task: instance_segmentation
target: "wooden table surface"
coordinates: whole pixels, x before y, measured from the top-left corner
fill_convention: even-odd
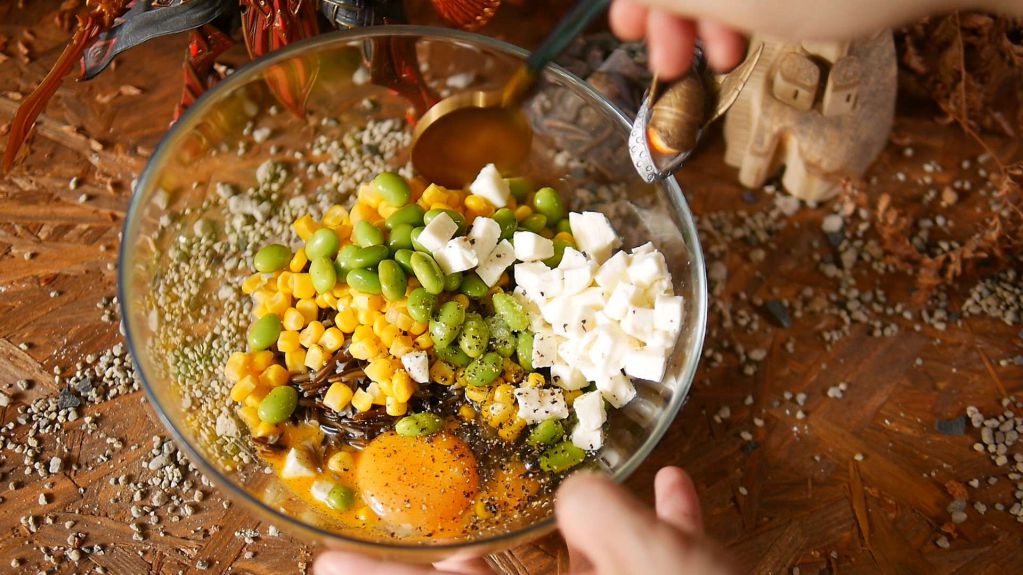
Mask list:
[[[891,302],[906,302],[914,319],[882,319],[899,327],[895,336],[873,337],[870,323],[853,323],[847,335],[830,344],[820,334],[840,326],[837,316],[807,311],[787,329],[779,327],[753,303],[754,299],[796,299],[807,286],[824,295],[836,293],[837,281],[819,272],[818,260],[834,254],[820,227],[833,204],[771,219],[775,198],[761,190],[744,193],[722,161],[723,145],[715,136],[680,176],[693,208],[705,226],[768,222],[771,236],[752,257],[749,243],[710,231],[703,239],[719,274],[725,270],[708,330],[707,347],[721,359],[703,362],[688,404],[649,460],[628,483],[637,494],[650,499],[653,474],[664,464],[684,465],[696,479],[708,529],[754,573],[1019,573],[1023,568],[1023,525],[993,504],[1012,506],[1014,486],[986,455],[971,448],[981,435],[969,425],[962,436],[938,433],[935,421],[957,418],[972,404],[986,413],[1001,412],[1000,400],[1023,389],[1023,367],[1012,363],[1023,351],[1021,328],[987,317],[967,317],[940,331],[922,323],[911,302],[912,278],[902,273],[879,275],[864,263],[852,274],[861,291],[882,287]],[[32,434],[17,418],[27,404],[59,393],[52,373],[70,374],[85,355],[101,353],[120,340],[116,322],[102,321],[104,299],[115,295],[116,250],[133,179],[167,126],[178,95],[184,37],[157,40],[119,58],[116,67],[88,83],[65,83],[37,126],[29,158],[0,181],[0,389],[15,399],[0,413],[0,481],[0,573],[84,573],[102,566],[108,573],[300,573],[315,552],[223,500],[182,463],[178,470],[195,485],[170,489],[170,504],[151,504],[153,436],[167,437],[138,391],[79,408],[80,418],[49,434]],[[902,102],[892,143],[867,175],[877,181],[862,188],[868,209],[885,192],[898,206],[955,220],[955,234],[966,234],[987,218],[978,192],[947,208],[920,203],[927,189],[964,178],[981,187],[975,158],[981,151],[954,126],[939,126],[930,107]],[[5,131],[20,98],[32,88],[60,52],[67,35],[52,23],[57,2],[23,6],[7,0],[0,4],[0,32],[8,41],[0,61],[0,127]],[[554,537],[514,551],[530,573],[555,573],[562,550]],[[967,520],[959,525],[949,522],[949,480],[965,484],[976,477],[981,488],[967,487]],[[45,476],[25,475],[22,448],[38,440],[38,461],[61,457],[62,470]],[[966,278],[948,294],[954,310],[977,278]],[[1010,142],[992,142],[1004,159],[1020,155]],[[845,381],[844,399],[828,398],[827,389]],[[925,175],[927,161],[940,162],[945,170]],[[534,43],[539,31],[530,30],[515,40]],[[971,506],[978,500],[989,508],[982,516]],[[21,379],[32,380],[27,391],[15,385]],[[934,186],[914,183],[930,174]],[[514,25],[516,9],[501,16]],[[944,535],[948,550],[935,544]]]

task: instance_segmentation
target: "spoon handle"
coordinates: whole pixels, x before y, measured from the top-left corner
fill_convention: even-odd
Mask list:
[[[532,75],[536,74],[567,47],[592,21],[596,16],[608,7],[610,0],[580,0],[573,9],[568,13],[535,51],[530,56],[525,64],[526,70]]]

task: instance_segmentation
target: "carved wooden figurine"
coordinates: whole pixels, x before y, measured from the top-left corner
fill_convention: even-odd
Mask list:
[[[746,86],[725,117],[726,163],[737,168],[739,181],[747,187],[759,187],[781,171],[781,185],[792,195],[811,202],[827,200],[836,194],[843,178],[861,175],[884,147],[893,124],[896,90],[897,63],[891,31],[886,31],[869,38],[850,42],[788,43],[753,37],[751,49],[763,43],[763,53]]]

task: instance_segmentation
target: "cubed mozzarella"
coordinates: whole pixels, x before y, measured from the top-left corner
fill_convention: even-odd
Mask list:
[[[560,269],[555,268],[553,269],[548,269],[543,278],[543,283],[539,286],[540,296],[545,301],[548,299],[563,295],[564,281],[564,272]]]
[[[569,365],[577,365],[581,362],[582,353],[579,348],[579,341],[566,339],[559,342],[558,349],[558,354],[559,362]]]
[[[484,262],[479,264],[475,271],[488,287],[492,287],[497,283],[504,272],[514,261],[514,249],[511,243],[506,240],[502,240],[491,252]]]
[[[402,363],[406,371],[412,380],[418,383],[429,383],[429,359],[426,351],[414,351],[404,354],[401,358]]]
[[[512,241],[515,251],[515,257],[521,261],[528,262],[541,260],[549,258],[554,255],[554,249],[552,240],[548,239],[529,231],[514,232]]]
[[[578,305],[569,300],[567,309],[560,324],[552,324],[554,330],[557,334],[567,338],[581,337],[587,332],[596,327],[596,313],[594,309]]]
[[[596,327],[592,337],[587,339],[587,346],[584,350],[592,363],[599,365],[606,365],[609,370],[619,370],[621,366],[625,351],[634,347],[633,340],[627,335],[615,324]]]
[[[528,292],[533,291],[540,291],[543,287],[545,278],[550,270],[547,266],[540,262],[528,262],[524,263],[519,263],[514,266],[513,271],[516,285],[523,288]]]
[[[640,291],[635,285],[627,282],[620,282],[615,287],[611,293],[603,310],[608,317],[618,320],[622,320],[630,309],[633,309],[636,305]]]
[[[494,219],[483,217],[477,217],[473,222],[472,226],[468,234],[469,239],[477,258],[478,262],[484,262],[488,257],[497,245],[500,239],[501,231],[500,225]]]
[[[655,381],[660,381],[663,377],[666,365],[666,350],[647,346],[640,349],[629,350],[625,354],[625,368],[626,374],[634,378]]]
[[[281,472],[282,479],[290,479],[306,477],[312,477],[316,475],[316,468],[311,451],[304,447],[296,447],[290,449],[286,456],[284,465]]]
[[[677,332],[669,332],[657,329],[656,329],[644,340],[648,346],[669,350],[673,349],[678,336]]]
[[[517,416],[528,423],[537,423],[549,419],[563,419],[569,416],[569,410],[561,389],[525,388],[521,387],[516,389],[514,393],[518,407]]]
[[[571,230],[577,244],[582,251],[599,264],[611,255],[611,251],[620,244],[620,240],[614,230],[606,216],[598,212],[571,212],[569,216]]]
[[[434,258],[443,272],[448,274],[465,271],[475,267],[478,263],[477,257],[468,238],[463,236],[449,240],[445,246],[439,250],[433,252]]]
[[[317,480],[310,486],[310,493],[314,499],[326,504],[329,493],[333,490],[336,485],[334,482],[323,480]]]
[[[574,446],[587,451],[595,451],[601,448],[603,444],[603,432],[601,429],[591,430],[584,429],[581,425],[576,425],[571,434],[571,440]]]
[[[441,250],[455,234],[458,228],[457,223],[447,214],[442,212],[432,219],[419,235],[418,240],[421,245],[431,253]]]
[[[603,425],[606,419],[606,414],[602,394],[598,391],[591,391],[580,395],[576,398],[573,404],[578,420],[580,426],[587,430],[598,429]]]
[[[654,310],[655,314],[655,326],[657,329],[676,334],[680,331],[683,313],[683,298],[680,296],[669,296],[661,295],[656,298]]]
[[[620,372],[618,372],[606,378],[597,379],[595,383],[597,388],[605,400],[618,410],[630,402],[636,396],[636,391],[630,379]]]
[[[470,192],[486,199],[497,208],[506,207],[510,196],[510,188],[508,183],[501,175],[494,164],[489,164],[482,168],[473,182],[470,186]]]
[[[621,327],[624,332],[636,338],[646,342],[654,330],[654,310],[642,308],[631,308],[627,312],[621,322]]]
[[[589,384],[586,379],[578,369],[572,366],[560,363],[557,363],[551,367],[551,382],[555,385],[566,390],[577,390],[585,387]]]
[[[562,292],[566,295],[574,295],[589,287],[592,280],[592,268],[587,263],[587,265],[561,270],[556,270],[563,275],[563,285]]]
[[[568,318],[570,306],[570,298],[564,297],[556,297],[545,302],[541,307],[541,312],[543,319],[553,327],[560,324],[564,324]]]
[[[553,365],[557,356],[557,340],[553,334],[542,333],[538,333],[534,335],[531,361],[534,368],[549,367]]]
[[[648,241],[644,244],[633,248],[630,252],[634,255],[649,253],[655,251],[656,249],[653,243]]]
[[[588,259],[584,254],[572,247],[566,247],[563,253],[562,259],[558,266],[560,268],[564,270],[591,265]]]
[[[631,283],[640,287],[644,288],[652,284],[659,279],[667,276],[667,269],[663,254],[658,251],[652,251],[636,254],[631,257],[627,272],[628,277]]]
[[[627,279],[627,271],[629,263],[629,256],[623,251],[616,252],[601,265],[594,278],[597,284],[609,292],[620,282]]]

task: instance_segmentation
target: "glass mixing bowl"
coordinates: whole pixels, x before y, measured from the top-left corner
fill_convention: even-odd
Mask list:
[[[252,443],[228,406],[222,366],[231,351],[242,349],[249,315],[248,298],[239,291],[255,250],[271,240],[294,244],[289,221],[304,213],[318,214],[384,168],[408,170],[409,119],[436,98],[461,89],[500,88],[525,58],[526,51],[479,35],[423,27],[380,27],[323,35],[276,52],[230,75],[195,103],[165,136],[138,182],[130,207],[121,245],[120,298],[128,343],[148,396],[160,418],[192,460],[223,491],[272,524],[330,546],[416,561],[485,554],[522,543],[554,529],[549,507],[540,515],[510,520],[503,530],[454,541],[405,542],[379,539],[367,531],[346,529],[313,512],[255,458]],[[627,148],[628,120],[582,80],[555,66],[546,70],[525,106],[535,133],[531,155],[523,172],[537,182],[559,188],[574,208],[606,212],[628,248],[652,241],[665,253],[677,293],[685,297],[684,325],[663,382],[637,382],[638,398],[611,415],[606,442],[595,463],[619,482],[628,477],[651,452],[682,406],[700,358],[707,304],[704,264],[693,220],[676,180],[645,185],[630,166]]]

